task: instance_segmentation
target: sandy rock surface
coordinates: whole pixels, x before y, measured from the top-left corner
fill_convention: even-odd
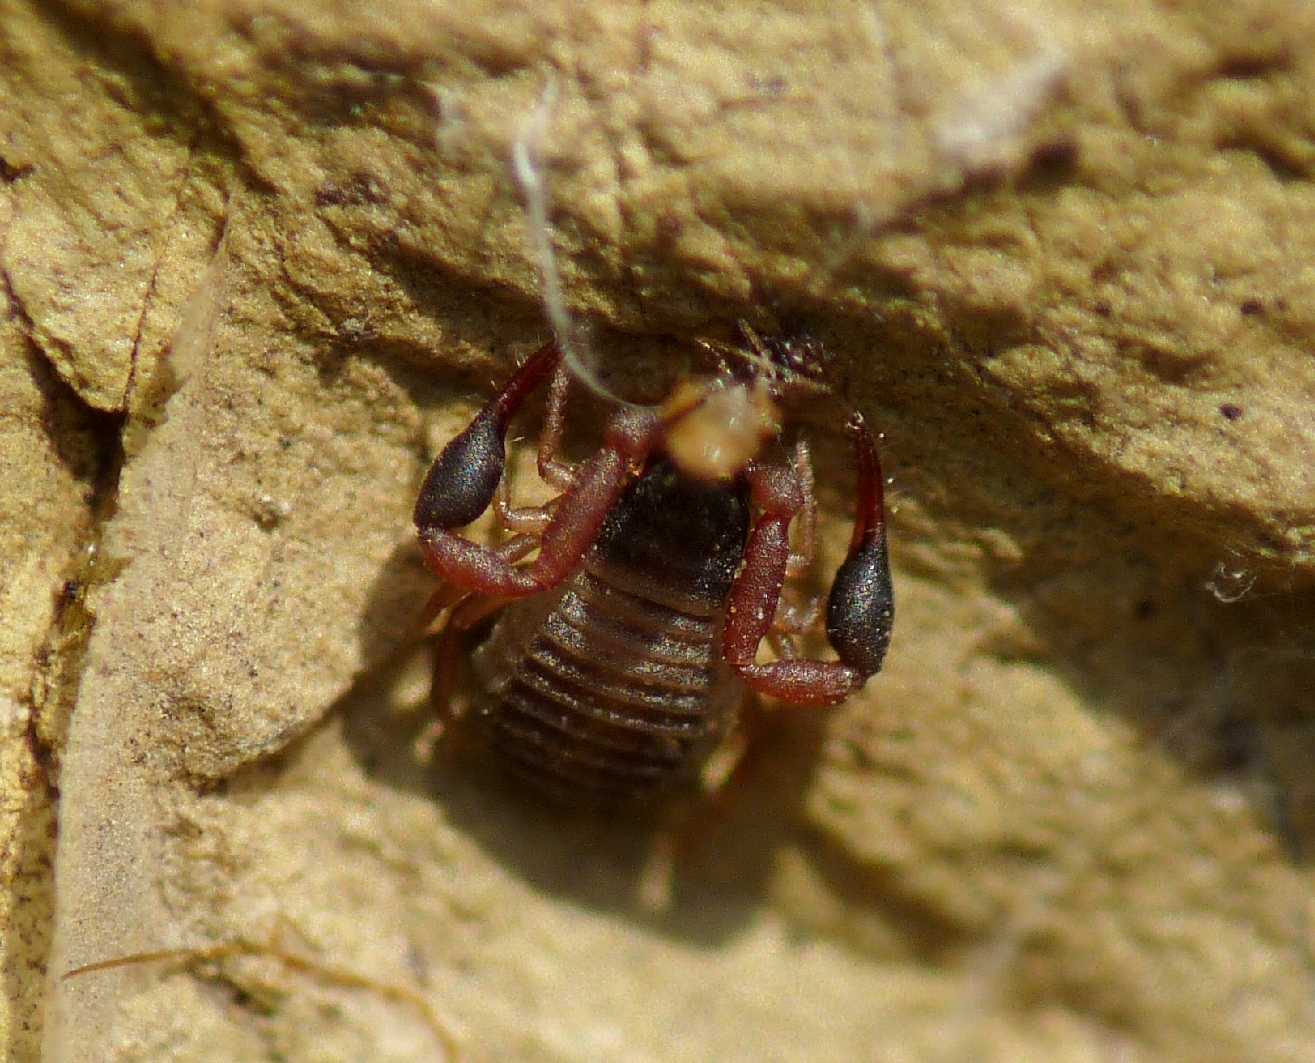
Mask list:
[[[1295,3],[611,3],[0,2],[0,920],[0,1044],[10,1060],[414,1060],[446,1057],[431,1011],[473,1060],[1305,1060],[1315,1056],[1311,876],[1315,808],[1315,13]],[[646,913],[635,898],[652,836],[643,825],[550,815],[443,752],[429,765],[414,748],[429,721],[427,657],[414,628],[432,586],[415,547],[409,511],[429,459],[548,330],[549,310],[568,314],[597,373],[618,392],[653,397],[691,365],[692,338],[806,329],[836,352],[835,386],[884,432],[899,615],[886,670],[836,712],[773,714],[746,784],[676,868],[670,909]],[[849,466],[834,424],[816,415],[826,571],[838,564],[848,538]],[[62,981],[72,967],[143,951],[219,944],[256,954],[130,964]],[[546,307],[545,241],[565,297]],[[581,449],[607,406],[579,405]]]

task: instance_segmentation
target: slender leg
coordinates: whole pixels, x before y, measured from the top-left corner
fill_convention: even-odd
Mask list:
[[[777,657],[782,660],[793,660],[800,656],[799,648],[793,636],[779,631],[769,631],[765,638]]]
[[[747,769],[753,752],[752,715],[746,708],[738,724],[712,754],[702,772],[699,792],[675,801],[667,808],[663,823],[653,836],[651,848],[641,870],[637,886],[637,897],[642,908],[653,915],[669,911],[673,904],[676,869],[706,843],[727,818],[748,777]]]
[[[463,662],[466,637],[471,629],[507,605],[506,599],[480,597],[467,593],[455,603],[442,628],[437,634],[433,653],[430,702],[434,712],[432,720],[414,738],[412,748],[418,760],[424,762],[432,761],[435,748],[458,715],[453,709],[452,700]]]
[[[440,730],[450,717],[451,696],[454,690],[463,658],[464,640],[471,629],[507,605],[507,600],[495,597],[481,597],[467,596],[453,608],[445,628],[439,636],[435,649],[433,682],[431,690],[431,701],[435,711],[437,723]]]
[[[715,361],[718,376],[723,379],[731,379],[734,375],[734,369],[730,358],[735,352],[731,346],[720,341],[699,339],[694,342]]]
[[[774,631],[791,635],[803,635],[813,631],[822,614],[822,601],[820,595],[809,596],[805,602],[783,603],[778,610],[773,626]]]
[[[565,408],[571,382],[570,369],[563,363],[558,364],[551,382],[544,424],[540,437],[538,453],[538,469],[540,477],[551,486],[564,492],[573,485],[577,471],[574,466],[557,458],[564,434]]]
[[[743,565],[730,591],[724,639],[724,657],[751,689],[799,706],[834,705],[859,688],[867,677],[879,670],[890,635],[893,601],[886,545],[881,474],[873,442],[860,416],[854,413],[847,427],[853,436],[858,470],[857,513],[849,554],[836,575],[828,603],[827,634],[840,660],[787,659],[760,665],[755,660],[759,643],[771,630],[779,604],[790,552],[788,527],[804,504],[803,488],[794,469],[771,466],[754,468],[749,475],[754,501],[762,513],[751,534]]]
[[[510,500],[510,475],[504,474],[495,493],[494,504],[497,521],[500,528],[518,533],[542,534],[551,520],[552,512],[552,504],[533,507],[513,507]]]
[[[813,629],[821,615],[821,599],[817,594],[809,595],[801,600],[799,587],[789,585],[812,570],[816,554],[817,503],[815,491],[815,480],[810,448],[806,440],[801,439],[796,444],[792,460],[793,467],[802,489],[804,504],[793,525],[798,529],[798,547],[792,549],[786,565],[786,590],[773,625],[774,630],[800,636]]]
[[[809,446],[806,440],[801,439],[796,444],[793,457],[793,466],[803,493],[804,504],[797,519],[797,526],[799,533],[799,544],[797,549],[792,549],[787,565],[787,579],[794,579],[808,572],[814,562],[816,544],[817,506],[815,491],[815,479]]]
[[[416,628],[423,633],[422,638],[440,633],[442,625],[436,625],[437,618],[464,596],[466,592],[444,585],[435,590],[428,600]]]
[[[736,323],[746,343],[755,356],[764,361],[769,360],[769,353],[762,339],[746,320],[741,319]]]

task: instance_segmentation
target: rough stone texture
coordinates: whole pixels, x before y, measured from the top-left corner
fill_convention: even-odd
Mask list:
[[[478,1059],[1309,1059],[1315,1052],[1311,903],[1315,530],[1315,13],[1290,3],[602,4],[17,3],[0,1],[0,133],[5,425],[4,581],[5,1046],[30,1058],[49,949],[45,1049],[52,1060],[441,1058],[441,1050],[410,1002],[263,957],[127,966],[58,981],[74,965],[170,946],[255,941],[424,995]],[[425,668],[408,637],[429,588],[412,545],[408,511],[426,461],[519,355],[544,338],[543,278],[511,160],[519,140],[544,182],[569,311],[592,327],[588,349],[613,387],[650,387],[685,335],[730,336],[737,317],[764,329],[807,327],[838,352],[841,388],[886,432],[900,616],[886,672],[837,713],[775,717],[748,786],[678,869],[671,912],[644,916],[633,899],[648,837],[634,826],[561,820],[526,806],[459,762],[419,765],[411,741],[425,724]],[[828,565],[844,550],[845,464],[821,424]],[[49,921],[51,797],[60,793],[55,918]],[[60,595],[90,540],[100,543],[94,572]],[[94,513],[88,489],[103,466],[107,499]]]
[[[25,322],[5,287],[0,285],[0,512],[0,750],[0,936],[0,1045],[6,1059],[37,1059],[42,1027],[45,964],[53,926],[53,856],[55,837],[55,751],[72,696],[86,626],[79,582],[87,567],[82,547],[89,542],[99,440],[94,422],[28,341]],[[5,244],[13,217],[11,189],[0,185],[0,248]]]

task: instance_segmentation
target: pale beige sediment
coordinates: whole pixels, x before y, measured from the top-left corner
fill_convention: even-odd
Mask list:
[[[0,519],[0,927],[0,1050],[6,1059],[37,1059],[44,1010],[45,966],[53,928],[53,862],[55,835],[52,736],[63,726],[62,659],[75,660],[82,636],[76,579],[85,567],[84,548],[89,539],[100,440],[84,410],[31,345],[12,301],[0,286]],[[12,198],[0,187],[0,246],[4,246],[12,218]]]
[[[69,966],[140,950],[239,938],[269,941],[422,993],[490,1059],[1305,1059],[1315,1051],[1310,923],[1315,664],[1315,272],[1315,23],[1291,4],[695,5],[215,3],[3,5],[0,70],[6,427],[16,467],[4,505],[7,836],[5,990],[9,1056],[30,1051],[48,956],[46,1047],[49,1059],[420,1059],[437,1052],[407,1006],[250,960],[209,968],[139,965],[59,983]],[[835,715],[781,722],[750,787],[707,848],[679,871],[675,910],[649,919],[632,904],[642,838],[537,813],[454,764],[416,765],[410,740],[424,721],[424,663],[398,654],[429,587],[410,542],[409,505],[426,460],[519,355],[544,337],[540,278],[511,166],[512,146],[547,99],[539,156],[570,310],[596,327],[589,346],[615,385],[648,375],[674,336],[805,325],[836,350],[848,393],[887,434],[900,617],[887,671]],[[53,394],[61,408],[103,410],[98,446],[123,448],[122,472],[93,529],[84,423],[44,415]],[[90,538],[100,542],[85,648],[55,615],[61,587]],[[844,466],[823,433],[827,561],[844,549]],[[70,726],[31,727],[37,690],[76,703]],[[51,886],[50,790],[43,757],[60,788],[57,874]],[[77,664],[33,688],[45,646]]]

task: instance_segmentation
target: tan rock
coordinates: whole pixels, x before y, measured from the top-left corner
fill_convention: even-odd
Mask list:
[[[31,1052],[49,949],[45,1045],[50,1060],[441,1058],[413,1001],[263,957],[129,965],[59,981],[75,965],[175,946],[254,941],[420,994],[479,1059],[1308,1059],[1315,1051],[1307,855],[1315,835],[1310,698],[1315,686],[1315,274],[1311,273],[1315,18],[1290,3],[887,5],[510,4],[82,3],[38,7],[10,0],[0,22],[6,460],[22,471],[4,506],[4,901],[9,1056]],[[411,745],[426,723],[424,659],[409,642],[430,585],[417,560],[408,514],[426,462],[519,356],[545,337],[547,311],[583,323],[578,345],[612,388],[651,395],[685,363],[681,338],[807,327],[838,352],[840,388],[886,432],[900,614],[886,672],[836,714],[783,714],[764,743],[757,775],[678,874],[672,912],[640,915],[634,894],[648,839],[635,827],[559,820],[490,785],[464,761],[417,764]],[[847,534],[844,453],[815,417],[823,460],[826,563],[837,563]],[[59,791],[56,913],[50,921],[51,784]],[[58,605],[94,538],[96,572]],[[101,465],[113,472],[93,525],[89,486]],[[542,270],[546,235],[565,296]]]
[[[0,284],[0,616],[0,855],[0,968],[4,973],[0,1004],[0,1028],[6,1059],[38,1059],[43,1017],[44,975],[53,927],[53,863],[55,846],[58,749],[76,691],[78,668],[88,621],[83,600],[91,541],[93,493],[99,470],[97,426],[30,343],[21,317],[4,284]],[[0,248],[5,244],[12,219],[12,199],[0,185]]]

